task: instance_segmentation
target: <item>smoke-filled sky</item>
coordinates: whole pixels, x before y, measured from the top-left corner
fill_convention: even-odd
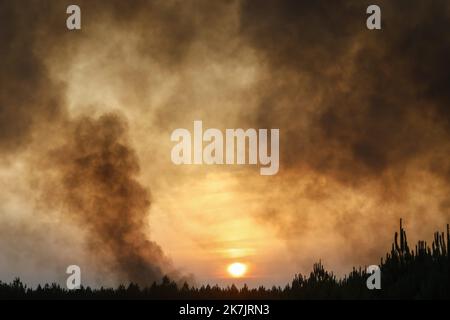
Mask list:
[[[18,275],[30,284],[52,281],[65,282],[67,265],[80,265],[83,283],[94,285],[113,285],[131,280],[144,284],[166,275],[198,283],[284,284],[297,272],[307,273],[320,258],[326,267],[340,274],[350,271],[352,266],[376,264],[389,248],[400,217],[404,219],[410,240],[428,239],[450,221],[450,5],[447,0],[377,1],[382,13],[382,30],[366,29],[366,9],[373,1],[249,1],[241,0],[207,1],[124,1],[114,0],[92,1],[0,0],[0,280],[7,281]],[[204,128],[280,128],[280,169],[277,175],[263,177],[254,165],[174,165],[171,161],[171,132],[178,128],[193,129],[193,120],[202,120]],[[77,3],[81,9],[81,30],[69,31],[66,27],[66,6]],[[231,279],[225,270],[228,264],[238,261],[247,264],[249,269],[244,279]]]

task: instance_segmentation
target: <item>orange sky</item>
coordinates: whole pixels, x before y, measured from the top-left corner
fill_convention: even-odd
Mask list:
[[[431,62],[425,70],[414,69],[416,53],[426,56],[422,47],[399,49],[396,45],[411,32],[395,15],[394,4],[384,17],[396,27],[374,37],[358,24],[353,14],[365,6],[350,1],[327,25],[307,16],[308,27],[289,17],[290,8],[270,1],[258,11],[245,1],[231,1],[217,4],[168,1],[152,4],[141,0],[127,7],[114,1],[104,7],[82,1],[83,27],[77,34],[58,28],[58,12],[64,5],[52,5],[47,12],[38,12],[33,32],[7,21],[17,33],[10,43],[21,43],[24,59],[17,58],[11,45],[7,57],[13,67],[1,77],[12,81],[0,96],[5,105],[15,106],[9,124],[23,116],[20,110],[27,110],[30,120],[19,123],[12,130],[31,123],[26,142],[1,143],[0,182],[1,192],[0,279],[12,279],[16,273],[32,283],[65,279],[65,265],[80,264],[89,284],[115,284],[127,277],[107,264],[115,258],[98,244],[108,243],[106,239],[91,241],[91,229],[99,226],[77,222],[77,208],[67,200],[73,190],[61,184],[73,168],[65,168],[63,155],[73,123],[85,123],[84,116],[94,122],[106,114],[116,114],[124,124],[124,143],[136,157],[140,170],[130,169],[132,187],[135,181],[149,192],[150,205],[142,211],[145,237],[159,245],[163,253],[157,256],[164,271],[193,276],[196,283],[285,285],[297,272],[309,272],[313,263],[321,259],[326,267],[342,275],[355,265],[376,264],[389,248],[400,217],[404,219],[412,241],[430,238],[434,231],[444,226],[449,217],[448,186],[450,139],[445,109],[446,97],[427,89],[442,83]],[[170,133],[177,128],[192,128],[194,120],[202,120],[205,128],[280,128],[280,172],[274,176],[261,176],[256,166],[175,166],[170,159]],[[248,272],[243,279],[232,279],[225,269],[232,261],[248,264]],[[26,60],[42,68],[35,81],[28,76],[18,77]],[[323,6],[299,7],[298,15],[310,9],[312,16],[328,16]],[[413,10],[411,18],[425,25],[430,18],[418,8]],[[58,112],[49,110],[55,92]],[[19,101],[19,95],[28,93],[31,101]],[[445,56],[446,48],[437,47],[437,56]],[[85,201],[95,204],[96,198],[88,194]],[[15,12],[25,20],[30,13]],[[262,19],[264,9],[274,13]],[[55,151],[60,162],[52,162]],[[6,90],[14,92],[15,98],[10,98]],[[386,77],[387,87],[378,77]],[[341,34],[335,27],[342,24]]]

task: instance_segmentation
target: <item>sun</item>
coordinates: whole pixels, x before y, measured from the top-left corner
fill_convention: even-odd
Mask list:
[[[236,278],[241,277],[247,272],[247,268],[246,264],[238,262],[236,262],[231,264],[230,264],[227,269],[228,272],[231,276]]]

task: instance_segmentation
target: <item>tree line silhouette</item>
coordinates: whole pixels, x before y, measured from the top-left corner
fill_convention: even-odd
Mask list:
[[[198,287],[191,286],[186,283],[180,285],[166,276],[159,282],[146,287],[141,287],[132,282],[127,286],[121,285],[116,288],[105,288],[93,289],[89,287],[82,287],[76,290],[68,290],[55,283],[30,288],[25,285],[17,277],[11,284],[0,282],[0,299],[450,299],[450,266],[449,261],[450,245],[449,224],[446,234],[435,232],[431,247],[424,241],[418,241],[413,250],[409,247],[405,230],[400,219],[400,231],[395,233],[391,251],[380,261],[381,279],[381,289],[368,290],[366,283],[367,279],[370,275],[365,268],[355,268],[347,275],[339,280],[332,272],[326,271],[321,262],[314,264],[312,272],[307,276],[299,274],[285,287],[275,286],[268,288],[261,286],[257,288],[250,288],[246,285],[239,289],[234,285],[224,287],[205,285]]]

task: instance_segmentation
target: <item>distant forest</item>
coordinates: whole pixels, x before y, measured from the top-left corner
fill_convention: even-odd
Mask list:
[[[217,286],[210,286],[192,287],[187,284],[179,285],[166,276],[158,283],[154,283],[147,287],[141,287],[133,283],[126,286],[122,285],[117,288],[107,288],[93,289],[89,287],[82,287],[76,290],[68,290],[57,284],[47,284],[33,289],[26,286],[18,278],[8,284],[0,281],[0,299],[450,299],[450,271],[449,256],[450,248],[449,225],[447,225],[447,234],[435,232],[431,246],[424,241],[419,241],[413,249],[409,247],[405,230],[400,219],[400,231],[395,233],[391,250],[380,263],[381,277],[381,290],[369,290],[365,284],[369,275],[365,269],[355,268],[343,278],[339,279],[331,272],[325,270],[321,263],[316,263],[311,273],[307,276],[299,274],[295,276],[291,283],[283,287],[264,288],[263,286],[251,289],[245,286],[239,289],[234,285],[223,288]]]

